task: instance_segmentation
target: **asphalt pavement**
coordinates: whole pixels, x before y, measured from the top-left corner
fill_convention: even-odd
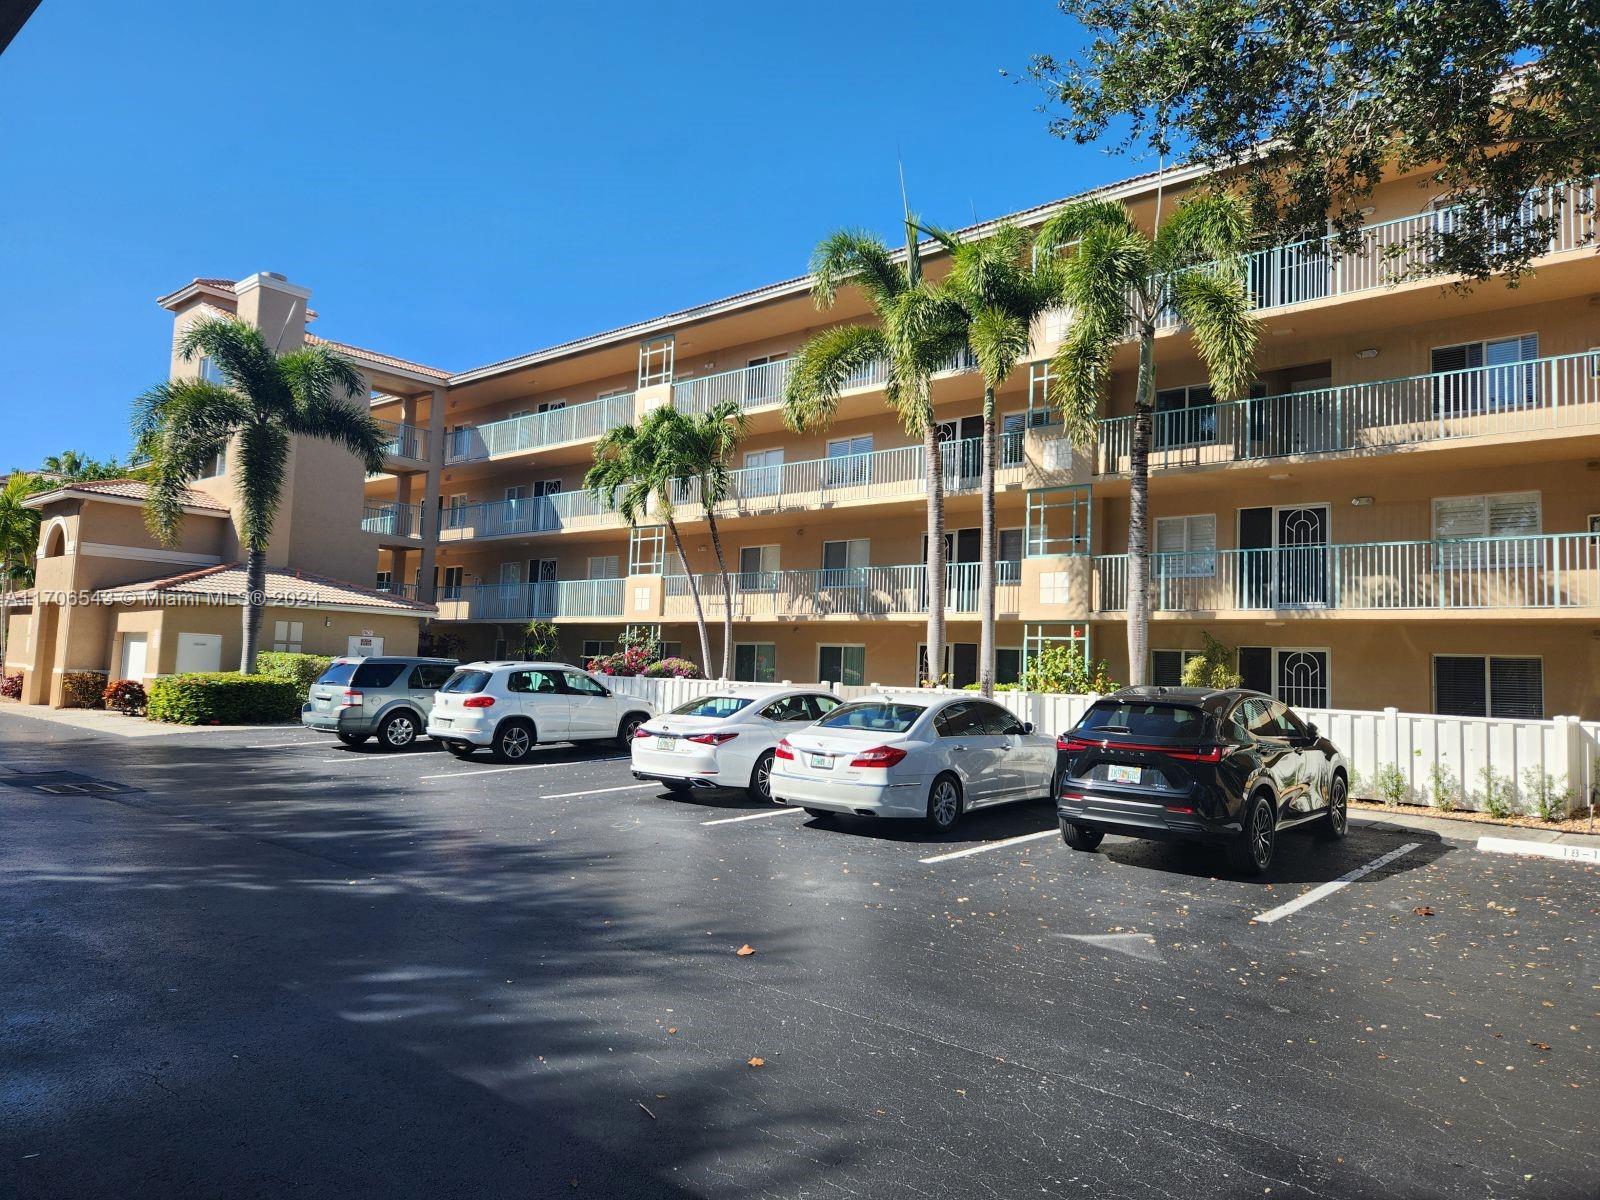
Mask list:
[[[1600,986],[1594,970],[1600,875],[1586,864],[1488,855],[1434,833],[1365,826],[1334,847],[1289,832],[1265,880],[1233,877],[1215,851],[1110,838],[1091,856],[1063,847],[1046,803],[973,814],[952,838],[855,817],[826,822],[731,795],[676,797],[634,780],[616,746],[553,747],[515,770],[422,746],[394,755],[284,728],[121,741],[0,712],[0,1197],[675,1197],[1594,1197],[1600,1194]]]

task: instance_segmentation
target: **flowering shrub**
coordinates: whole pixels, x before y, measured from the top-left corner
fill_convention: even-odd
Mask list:
[[[23,683],[23,676],[21,672],[7,676],[0,676],[0,698],[11,699],[20,699]]]
[[[63,708],[99,708],[102,703],[102,698],[108,682],[107,672],[85,671],[70,671],[63,674]]]
[[[599,656],[590,660],[587,665],[588,670],[597,674],[612,676],[638,676],[644,673],[654,660],[654,656],[645,648],[640,646],[633,646],[618,651],[612,654]]]
[[[102,698],[106,707],[127,715],[136,715],[145,710],[147,703],[147,695],[145,687],[138,681],[130,679],[120,679],[112,682],[103,690]]]
[[[687,659],[670,657],[652,663],[644,669],[643,676],[650,678],[672,678],[701,679],[702,674],[698,666]]]

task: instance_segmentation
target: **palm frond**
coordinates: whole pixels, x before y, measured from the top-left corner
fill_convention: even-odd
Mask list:
[[[996,389],[1004,384],[1017,363],[1027,354],[1031,343],[1031,324],[1021,314],[996,306],[980,309],[973,317],[968,330],[968,341],[988,388]]]
[[[284,427],[292,434],[329,441],[342,446],[362,461],[368,473],[381,471],[388,435],[372,416],[366,400],[367,386],[365,378],[352,365],[325,346],[312,346],[279,357],[278,364],[294,398],[293,408],[282,416]]]
[[[148,479],[150,487],[144,506],[145,523],[153,536],[165,545],[173,545],[182,526],[184,492],[228,446],[232,435],[254,416],[242,397],[231,389],[200,379],[174,379],[150,389],[135,400],[133,426],[137,454],[149,458]]]
[[[1181,201],[1155,234],[1153,262],[1158,272],[1169,273],[1212,260],[1230,259],[1242,253],[1248,246],[1252,235],[1250,214],[1247,204],[1241,199],[1226,192],[1209,192]]]
[[[290,453],[290,439],[284,428],[279,425],[265,422],[251,422],[241,430],[236,440],[232,471],[236,483],[238,527],[241,541],[247,550],[265,550],[270,542]]]
[[[248,398],[256,406],[279,413],[286,411],[293,401],[275,356],[258,330],[232,317],[208,317],[197,320],[185,328],[177,340],[178,354],[186,361],[191,361],[197,352],[202,352],[214,362],[232,388]]]
[[[1092,448],[1096,437],[1098,410],[1109,379],[1111,362],[1124,327],[1121,311],[1091,308],[1076,312],[1067,337],[1052,358],[1050,372],[1051,382],[1048,399],[1062,414],[1064,431],[1079,448]]]
[[[1088,200],[1072,204],[1047,219],[1040,228],[1035,240],[1038,254],[1043,256],[1056,254],[1063,248],[1078,241],[1092,229],[1116,229],[1126,233],[1137,233],[1137,228],[1127,210],[1121,203],[1111,200]]]
[[[1173,297],[1180,316],[1190,327],[1195,346],[1206,366],[1213,394],[1218,402],[1230,402],[1246,395],[1254,374],[1254,360],[1259,338],[1259,326],[1253,311],[1252,299],[1241,272],[1192,269],[1179,273],[1172,281]]]
[[[784,388],[784,420],[790,429],[800,432],[830,423],[840,395],[854,374],[864,370],[877,360],[889,358],[889,345],[883,331],[877,327],[846,325],[823,330],[804,343],[794,356],[794,363]]]
[[[907,277],[902,267],[895,262],[888,247],[874,235],[864,230],[841,229],[824,238],[813,251],[810,267],[813,277],[812,293],[818,307],[825,309],[834,305],[839,287],[851,284],[859,285],[876,307],[887,304],[907,286]]]

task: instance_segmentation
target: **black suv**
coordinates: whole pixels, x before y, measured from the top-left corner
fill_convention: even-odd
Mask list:
[[[1278,830],[1313,822],[1322,836],[1336,840],[1346,834],[1349,768],[1337,748],[1282,703],[1253,690],[1141,687],[1125,689],[1097,701],[1073,728],[1057,740],[1063,764],[1058,791],[1058,816],[1064,841],[1075,850],[1093,851],[1107,832],[1147,838],[1193,840],[1226,846],[1235,869],[1257,875],[1270,867]]]

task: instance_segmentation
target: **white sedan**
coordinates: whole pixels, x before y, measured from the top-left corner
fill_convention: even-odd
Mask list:
[[[754,800],[771,800],[770,780],[775,748],[787,732],[812,724],[839,706],[842,701],[827,692],[813,689],[781,689],[769,688],[740,689],[698,698],[646,723],[635,732],[631,742],[632,773],[637,779],[663,782],[672,791],[726,788],[747,790]]]
[[[809,729],[790,734],[777,746],[771,793],[777,802],[804,807],[813,817],[836,813],[925,819],[936,831],[950,831],[966,811],[998,804],[1050,797],[1054,782],[1057,753],[1055,739],[1034,734],[1033,727],[997,704],[980,698],[925,698],[921,696],[877,696],[842,705]]]

